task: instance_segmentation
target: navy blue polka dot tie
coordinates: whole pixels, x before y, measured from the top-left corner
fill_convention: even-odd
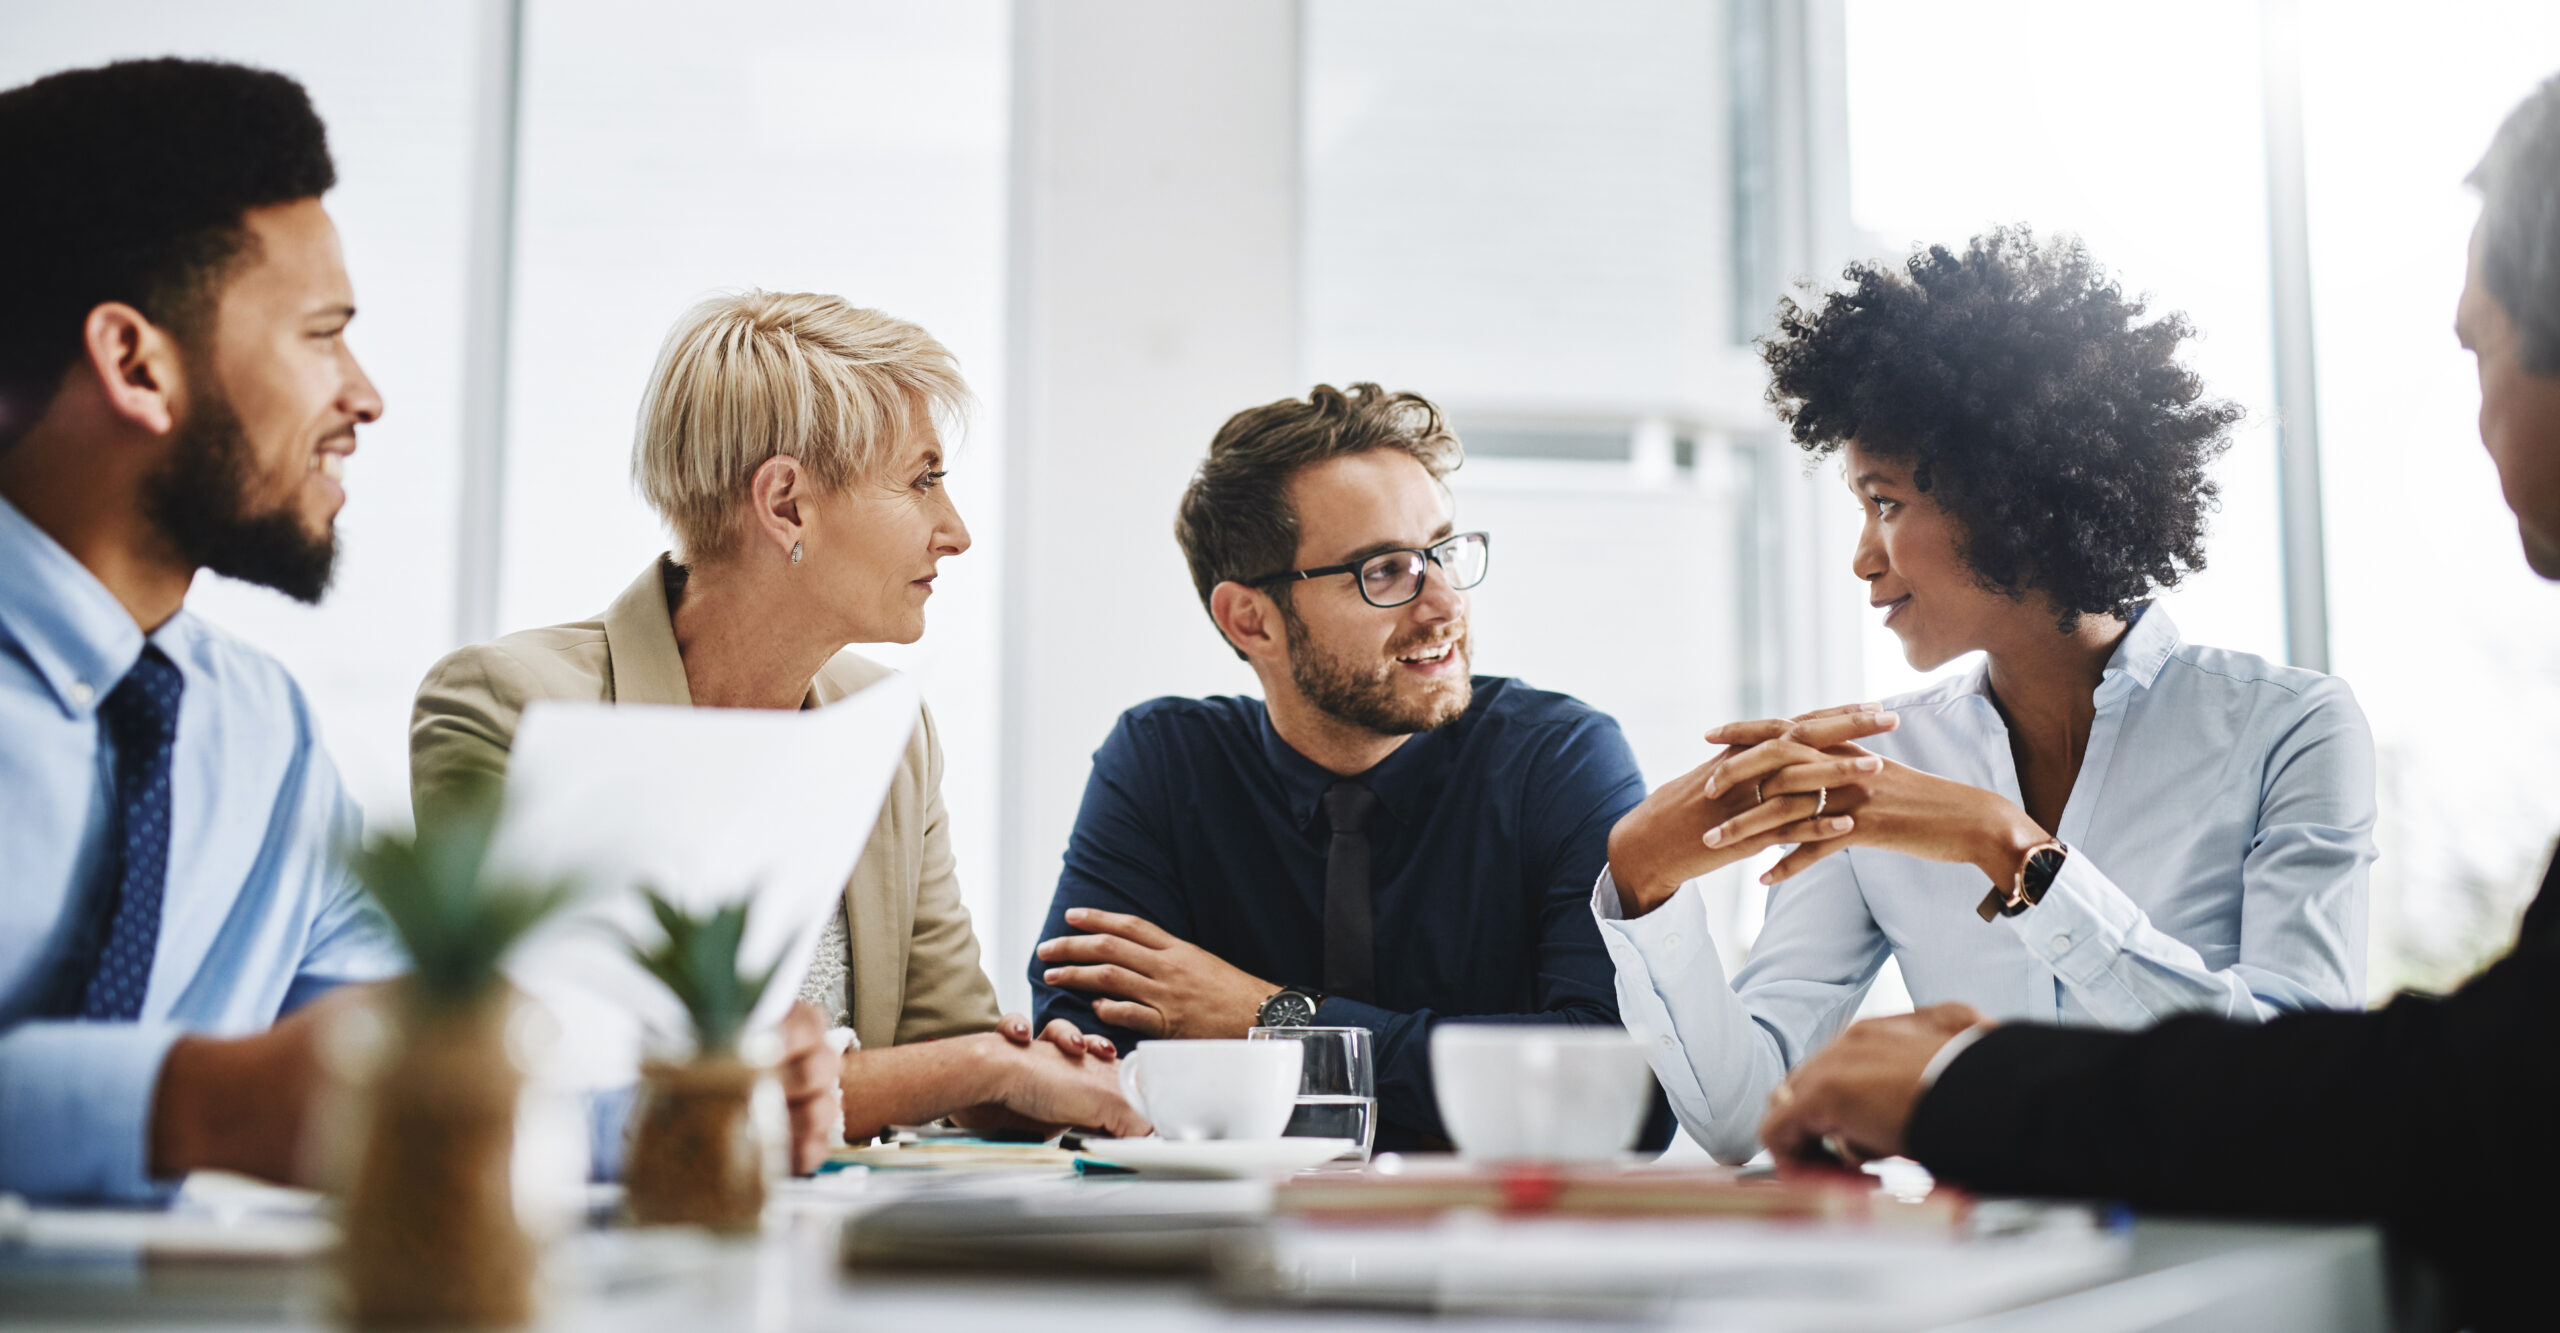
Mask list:
[[[139,1015],[156,953],[170,845],[172,751],[184,681],[178,669],[157,647],[146,645],[138,662],[107,697],[99,709],[104,734],[114,750],[118,844],[113,897],[97,906],[106,923],[102,939],[97,934],[95,961],[85,975],[73,1013],[85,1019],[132,1020]]]

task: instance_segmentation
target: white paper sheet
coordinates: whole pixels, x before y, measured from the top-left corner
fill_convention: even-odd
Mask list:
[[[511,750],[504,809],[489,858],[493,873],[537,881],[572,875],[586,887],[582,899],[518,950],[507,965],[515,982],[550,1011],[562,1030],[546,1072],[575,1088],[617,1087],[635,1080],[647,1033],[675,1036],[689,1030],[681,1005],[628,957],[627,940],[660,935],[637,887],[646,884],[694,913],[754,895],[740,958],[748,969],[781,963],[756,1012],[755,1026],[771,1025],[788,1007],[809,967],[813,947],[862,851],[918,717],[919,695],[911,679],[895,675],[822,710],[793,711],[538,703],[527,709]]]

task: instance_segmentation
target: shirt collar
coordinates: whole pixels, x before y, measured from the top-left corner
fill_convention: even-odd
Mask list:
[[[5,499],[0,499],[0,606],[0,629],[18,644],[69,717],[88,715],[135,663],[146,639],[125,607],[85,566]]]
[[[2121,674],[2139,688],[2149,689],[2180,644],[2180,636],[2169,616],[2154,603],[2136,609],[2132,623],[2118,644],[2102,676],[2102,683]]]
[[[2128,688],[2149,688],[2181,643],[2180,635],[2167,613],[2154,604],[2147,604],[2135,610],[2134,617],[2103,670],[2099,690],[2103,692],[2119,677],[2128,681]],[[1988,664],[1986,659],[1977,661],[1954,685],[1954,695],[1976,695],[1989,703]]]
[[[1380,810],[1392,821],[1408,825],[1419,818],[1454,760],[1460,736],[1490,693],[1479,677],[1467,713],[1445,726],[1413,735],[1376,766],[1353,777],[1377,795]],[[1261,741],[1265,757],[1278,777],[1293,820],[1302,831],[1308,828],[1321,807],[1322,795],[1342,778],[1302,755],[1280,737],[1266,707],[1262,711]]]

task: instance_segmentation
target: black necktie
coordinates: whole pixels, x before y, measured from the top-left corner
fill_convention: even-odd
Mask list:
[[[89,918],[77,933],[51,1011],[58,1016],[130,1021],[139,1015],[156,952],[170,845],[172,750],[184,681],[177,667],[155,646],[146,645],[138,662],[101,704],[98,717],[113,752],[117,841],[112,895],[93,895]]]
[[[1370,870],[1370,845],[1365,826],[1378,798],[1358,781],[1337,782],[1323,797],[1331,832],[1326,868],[1324,907],[1324,993],[1365,1002],[1376,1001]]]

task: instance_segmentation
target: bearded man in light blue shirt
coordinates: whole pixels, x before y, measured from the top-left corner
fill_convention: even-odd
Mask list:
[[[0,94],[0,174],[13,188],[0,228],[0,538],[0,850],[10,888],[0,899],[0,1188],[41,1197],[151,1198],[189,1169],[218,1167],[289,1179],[314,1062],[312,1018],[278,1022],[337,984],[392,975],[404,962],[383,921],[336,866],[332,853],[359,825],[301,692],[280,663],[186,612],[183,598],[202,568],[317,601],[332,574],[342,464],[383,404],[343,338],[355,304],[322,195],[335,181],[323,129],[300,86],[276,74],[195,62],[151,61],[66,73]]]
[[[383,404],[344,339],[356,306],[323,195],[335,181],[324,129],[299,84],[273,73],[201,61],[149,60],[61,73],[0,94],[0,256],[0,557],[0,1021],[0,1190],[45,1199],[156,1199],[197,1168],[296,1180],[326,992],[406,968],[386,922],[338,865],[360,827],[297,684],[277,661],[186,612],[186,591],[204,568],[316,603],[332,576],[343,463]],[[835,1060],[806,1005],[784,1023],[783,1083],[796,1170],[813,1170],[834,1127]],[[594,1169],[612,1173],[627,1097],[610,1094],[591,1105]]]

